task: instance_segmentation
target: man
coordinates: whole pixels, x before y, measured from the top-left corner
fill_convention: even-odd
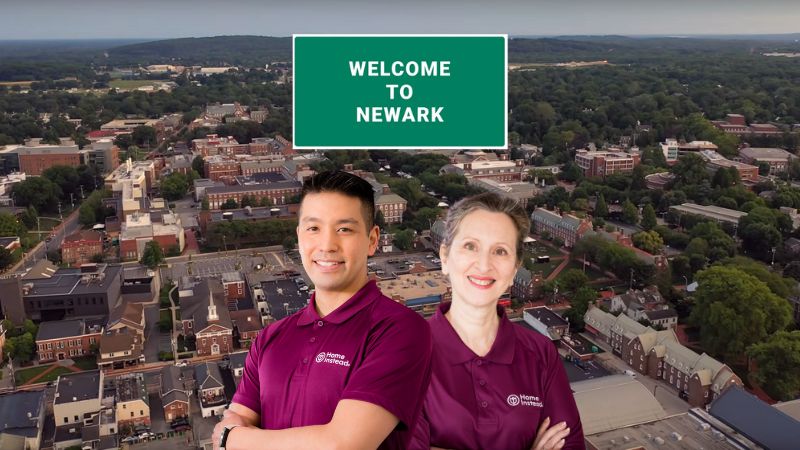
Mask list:
[[[359,177],[343,172],[325,172],[312,177],[303,186],[297,232],[299,249],[304,267],[315,286],[315,291],[307,308],[264,329],[253,343],[245,364],[244,374],[225,417],[215,428],[212,438],[216,450],[222,442],[227,450],[328,448],[343,449],[406,448],[421,408],[430,375],[432,344],[429,327],[419,315],[381,294],[375,283],[367,278],[367,259],[377,249],[379,229],[374,223],[374,195],[371,185]]]

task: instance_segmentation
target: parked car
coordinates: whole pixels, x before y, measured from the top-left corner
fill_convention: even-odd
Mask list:
[[[191,426],[187,424],[188,425],[181,425],[174,428],[174,431],[177,432],[183,432],[191,430]]]

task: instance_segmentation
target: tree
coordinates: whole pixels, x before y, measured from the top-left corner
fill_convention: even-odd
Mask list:
[[[581,330],[584,326],[584,321],[583,319],[590,303],[592,303],[597,297],[597,292],[593,289],[587,286],[585,286],[578,289],[572,296],[570,301],[571,307],[563,316],[568,319],[574,329]]]
[[[763,341],[771,334],[785,329],[792,319],[790,305],[788,301],[772,293],[767,285],[753,276],[734,267],[714,266],[695,275],[698,286],[694,296],[695,305],[689,318],[690,323],[699,328],[702,347],[711,354],[724,357],[726,361],[739,361],[747,348],[756,343]]]
[[[632,236],[633,245],[651,254],[659,254],[663,248],[664,244],[662,237],[655,231],[646,231],[637,233]]]
[[[601,193],[599,196],[595,206],[594,213],[594,217],[604,218],[608,218],[608,206],[605,199],[604,194]]]
[[[409,250],[412,246],[413,238],[413,234],[411,230],[402,230],[394,233],[394,244],[401,250]]]
[[[143,125],[141,126],[137,126],[133,131],[131,137],[132,143],[139,147],[144,147],[149,148],[158,144],[157,139],[157,134],[155,128],[148,126]]]
[[[210,210],[210,206],[207,197],[203,197],[203,198],[201,201],[201,210],[206,211]]]
[[[769,175],[771,168],[769,163],[767,162],[762,161],[757,163],[758,171],[760,176],[765,176]]]
[[[2,212],[0,212],[0,237],[6,237],[19,236],[24,233],[25,227],[18,220],[13,214]]]
[[[386,223],[385,218],[382,212],[383,211],[377,210],[375,216],[375,225],[377,225],[381,230],[385,230],[386,226]]]
[[[756,364],[757,368],[753,376],[760,385],[772,398],[783,401],[793,400],[800,392],[800,331],[779,331],[764,342],[754,344],[748,348],[747,353]]]
[[[226,209],[234,209],[238,208],[238,204],[235,199],[229,198],[222,204],[221,209],[225,210]]]
[[[578,269],[568,269],[561,274],[558,279],[560,287],[561,286],[565,292],[574,292],[588,283],[589,279],[587,275]]]
[[[185,174],[174,172],[161,182],[161,192],[166,199],[172,201],[182,199],[186,194],[189,188],[189,183]]]
[[[192,163],[192,167],[201,177],[205,177],[205,173],[204,160],[202,156],[198,155],[193,159]]]
[[[146,243],[142,257],[139,263],[151,269],[155,269],[159,265],[165,260],[164,254],[159,243],[153,240]]]
[[[37,211],[48,211],[52,212],[57,210],[58,200],[62,194],[60,187],[45,177],[31,177],[12,186],[13,194],[19,206],[34,206]]]
[[[11,252],[4,247],[0,247],[0,272],[4,271],[5,268],[13,263],[13,256]]]
[[[62,194],[67,197],[70,194],[75,194],[80,184],[80,178],[76,169],[73,167],[61,165],[55,165],[43,171],[42,176],[48,179],[61,188]]]
[[[634,204],[630,200],[626,200],[622,206],[622,220],[626,223],[633,225],[636,225],[639,221],[639,215],[638,210]]]
[[[648,203],[644,207],[642,213],[642,219],[640,225],[645,231],[649,231],[653,229],[657,225],[656,214],[654,209],[652,205]]]

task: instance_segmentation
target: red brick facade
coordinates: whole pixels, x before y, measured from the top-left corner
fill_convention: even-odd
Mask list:
[[[100,332],[86,334],[81,336],[67,337],[59,339],[43,340],[37,340],[36,344],[38,352],[38,359],[39,363],[68,359],[90,353],[90,347],[93,343],[99,345]]]
[[[102,235],[96,231],[87,230],[78,232],[65,238],[61,248],[63,262],[72,266],[77,267],[84,263],[89,263],[94,255],[103,254],[103,244]]]
[[[48,168],[58,165],[63,165],[73,167],[78,167],[82,163],[80,154],[76,152],[74,153],[66,153],[44,154],[40,153],[25,155],[27,154],[19,154],[20,172],[23,172],[30,176],[33,175],[41,175]]]

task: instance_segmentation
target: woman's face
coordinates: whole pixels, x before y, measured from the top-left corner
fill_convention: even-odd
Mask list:
[[[450,277],[453,294],[453,302],[463,302],[478,307],[484,307],[488,305],[495,305],[499,298],[512,283],[517,269],[516,253],[517,231],[511,218],[504,213],[490,212],[480,209],[469,213],[465,216],[458,227],[450,248],[442,247],[440,251],[442,262],[442,272]]]

